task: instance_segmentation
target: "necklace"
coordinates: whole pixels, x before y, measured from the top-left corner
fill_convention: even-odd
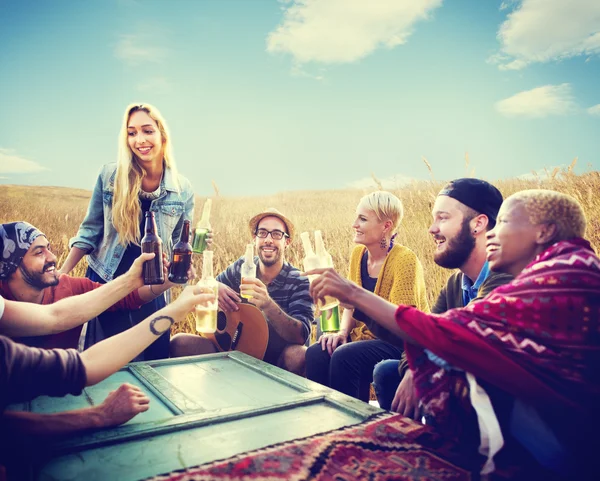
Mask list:
[[[142,189],[140,189],[139,196],[141,199],[148,200],[152,200],[156,199],[160,196],[161,192],[162,185],[162,181],[161,179],[161,184],[159,184],[158,188],[152,192],[147,192]]]

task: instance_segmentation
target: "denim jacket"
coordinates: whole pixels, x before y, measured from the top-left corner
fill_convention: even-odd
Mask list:
[[[116,162],[103,166],[98,177],[85,217],[76,236],[70,240],[69,247],[77,247],[87,252],[89,266],[107,282],[112,279],[126,249],[119,241],[117,232],[112,223],[112,204],[116,171]],[[159,236],[163,242],[163,248],[170,259],[173,244],[178,242],[184,219],[193,220],[194,196],[190,182],[184,176],[178,175],[180,189],[178,190],[174,181],[171,170],[166,168],[161,183],[161,192],[159,197],[152,201],[150,210],[154,212]]]

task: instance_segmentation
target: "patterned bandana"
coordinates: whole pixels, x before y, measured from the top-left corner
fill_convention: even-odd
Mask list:
[[[14,222],[10,223],[0,224],[0,279],[7,279],[17,268],[20,264],[24,256],[37,237],[46,235],[27,222]]]

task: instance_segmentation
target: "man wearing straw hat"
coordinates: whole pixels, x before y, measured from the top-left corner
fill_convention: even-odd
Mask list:
[[[297,374],[303,374],[305,365],[305,344],[310,332],[310,324],[314,316],[314,305],[309,293],[309,279],[300,275],[300,271],[285,260],[285,251],[293,239],[295,231],[293,223],[277,209],[270,208],[250,218],[249,227],[258,255],[254,259],[257,269],[257,278],[241,280],[241,267],[244,261],[242,257],[226,268],[217,278],[219,284],[219,308],[226,312],[238,310],[242,294],[251,298],[251,303],[261,310],[267,321],[269,333],[269,340],[264,358],[264,361]],[[197,335],[185,334],[178,334],[171,339],[171,357],[195,355],[216,352],[211,342]]]

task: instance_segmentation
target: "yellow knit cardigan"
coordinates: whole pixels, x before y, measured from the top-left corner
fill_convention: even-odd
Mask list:
[[[423,312],[431,312],[427,299],[423,268],[417,256],[408,248],[399,244],[395,244],[388,254],[380,271],[375,288],[374,293],[394,304],[401,304],[414,306]],[[361,260],[366,248],[363,244],[355,247],[351,255],[348,278],[360,286],[362,285],[361,274]],[[373,339],[377,338],[364,323],[356,321],[357,325],[351,332],[351,341]]]

